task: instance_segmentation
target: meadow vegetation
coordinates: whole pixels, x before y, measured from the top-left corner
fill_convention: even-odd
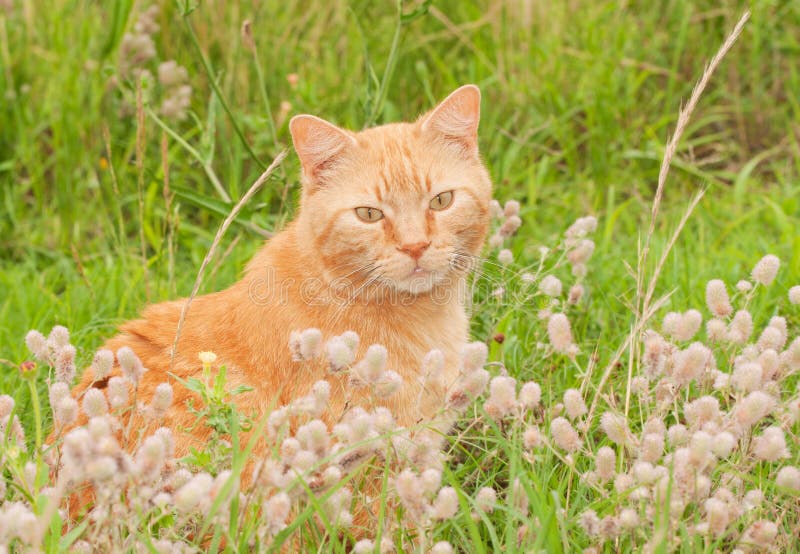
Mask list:
[[[800,3],[775,1],[353,2],[86,2],[0,0],[0,394],[2,449],[0,548],[88,551],[107,548],[148,551],[280,549],[284,545],[324,551],[363,551],[566,552],[583,551],[792,551],[800,525],[800,400],[797,375],[800,363],[800,168]],[[216,435],[212,448],[179,463],[171,458],[169,431],[143,438],[131,457],[113,448],[95,453],[125,407],[137,369],[135,355],[111,353],[130,367],[130,379],[100,397],[72,399],[65,384],[85,366],[101,372],[109,356],[95,350],[146,303],[188,295],[220,224],[254,181],[291,142],[286,123],[294,113],[314,113],[350,129],[415,117],[467,81],[482,87],[481,151],[495,183],[495,231],[474,281],[472,344],[465,351],[463,379],[447,407],[461,415],[441,454],[418,437],[394,433],[387,414],[367,410],[339,429],[321,429],[315,419],[325,407],[324,389],[266,421],[250,421],[232,411],[223,375],[190,384],[205,401],[198,411]],[[205,271],[201,293],[231,285],[263,240],[291,219],[299,187],[297,160],[291,153],[235,218]],[[740,37],[712,76],[677,146],[655,220],[652,211],[664,150],[696,80],[747,8],[753,12]],[[375,535],[350,537],[350,522],[361,492],[343,459],[355,451],[385,480]],[[240,425],[254,426],[282,443],[266,463],[258,494],[237,493],[249,447],[229,437]],[[53,480],[38,446],[50,430],[69,423],[81,411],[96,419],[82,434],[63,439],[59,451],[77,470]],[[95,515],[71,521],[50,502],[86,480],[107,488]],[[304,356],[341,360],[352,337],[318,337],[306,333]],[[356,375],[386,376],[378,355],[341,364]],[[156,419],[172,400],[167,388],[147,410]],[[86,460],[110,459],[88,473]],[[290,416],[301,428],[287,437]]]

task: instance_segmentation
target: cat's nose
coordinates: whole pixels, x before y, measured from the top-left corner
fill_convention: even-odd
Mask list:
[[[419,242],[398,246],[396,249],[410,256],[412,259],[417,260],[421,257],[425,250],[430,246],[431,242],[429,241],[425,242]]]

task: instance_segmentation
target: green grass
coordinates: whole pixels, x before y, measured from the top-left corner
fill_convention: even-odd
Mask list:
[[[784,261],[778,281],[751,305],[757,324],[767,321],[790,286],[800,283],[800,65],[800,3],[774,0],[723,1],[438,2],[406,5],[396,50],[390,48],[399,22],[392,2],[205,2],[183,15],[184,1],[160,3],[157,61],[175,60],[188,69],[193,91],[190,118],[178,123],[157,121],[157,89],[147,112],[141,192],[137,187],[134,85],[118,76],[119,43],[146,3],[29,0],[0,15],[0,275],[0,357],[18,364],[28,356],[22,339],[28,329],[67,325],[84,363],[119,323],[136,315],[146,302],[187,295],[218,227],[234,203],[282,148],[290,145],[286,115],[309,112],[349,127],[414,118],[459,85],[472,81],[482,88],[481,150],[495,182],[497,199],[520,199],[524,224],[511,245],[520,266],[537,263],[539,245],[552,243],[575,218],[590,213],[598,216],[597,246],[588,278],[589,302],[572,316],[579,342],[596,346],[601,369],[630,330],[636,283],[625,264],[635,267],[638,242],[645,233],[663,148],[697,77],[745,8],[753,10],[751,21],[707,89],[678,149],[652,246],[660,254],[693,192],[708,189],[666,264],[657,292],[674,292],[666,311],[703,305],[704,284],[714,277],[735,284],[767,252]],[[575,527],[576,515],[614,499],[594,500],[552,454],[541,455],[532,467],[516,443],[496,434],[457,454],[447,481],[477,487],[523,473],[532,508],[541,526],[534,547],[555,553],[587,545]],[[292,216],[298,185],[298,161],[291,155],[231,227],[206,275],[202,291],[218,290],[235,281],[264,238],[257,230],[277,231]],[[544,364],[535,355],[542,328],[533,305],[509,313],[488,299],[478,298],[473,337],[483,341],[502,329],[508,340],[491,351],[518,377],[542,382],[545,397],[555,399],[580,381],[573,366]],[[508,512],[488,532],[465,514],[436,529],[438,538],[492,552],[514,543],[521,515]],[[32,425],[27,387],[10,366],[0,373],[0,391],[14,395],[29,431]],[[172,208],[165,202],[161,139],[166,137]],[[242,44],[240,26],[251,19],[258,60]],[[610,388],[624,395],[626,375],[614,375]],[[484,468],[488,455],[508,462]],[[784,313],[796,329],[800,311]],[[167,244],[170,231],[174,232],[174,263]],[[286,81],[291,72],[300,76],[296,89]],[[291,102],[290,113],[280,113],[280,102]]]

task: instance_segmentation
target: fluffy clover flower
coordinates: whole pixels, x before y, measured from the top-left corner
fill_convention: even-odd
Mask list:
[[[322,334],[320,330],[315,328],[309,328],[302,331],[294,331],[290,333],[289,346],[292,353],[292,359],[295,361],[307,361],[315,358],[321,354],[322,348]]]
[[[177,491],[174,496],[174,504],[179,511],[186,513],[191,512],[199,508],[208,499],[215,481],[212,476],[204,472],[194,476]]]
[[[800,304],[800,285],[795,285],[789,289],[788,294],[788,298],[791,304],[797,305]]]
[[[37,360],[48,365],[50,362],[50,352],[47,340],[42,333],[36,330],[31,330],[26,334],[25,341],[27,347]]]
[[[741,542],[748,545],[752,545],[760,549],[767,549],[773,547],[775,539],[778,533],[778,529],[777,524],[771,521],[762,519],[752,523],[742,537]]]
[[[589,537],[594,537],[598,535],[600,530],[600,520],[595,511],[594,510],[588,509],[581,513],[579,520],[579,525]]]
[[[497,219],[502,219],[504,216],[504,210],[502,206],[498,200],[492,199],[489,204],[489,210],[492,218]]]
[[[796,371],[800,370],[800,337],[796,337],[786,350],[780,354],[780,358],[781,364],[785,365],[790,371]]]
[[[579,284],[575,284],[569,289],[567,302],[573,305],[578,304],[585,294],[585,290],[583,285]]]
[[[693,433],[689,443],[689,458],[693,465],[697,467],[705,467],[712,462],[711,456],[712,452],[713,438],[710,434],[701,430]]]
[[[94,388],[88,388],[84,394],[82,401],[83,412],[90,418],[102,416],[108,413],[108,405],[105,396],[101,390]]]
[[[640,526],[640,519],[638,514],[635,509],[629,508],[625,508],[620,511],[619,518],[619,522],[621,527],[627,530],[633,530]]]
[[[503,211],[503,215],[506,217],[510,217],[519,215],[520,209],[520,203],[515,200],[508,200],[505,204]]]
[[[666,363],[666,355],[667,349],[665,339],[660,335],[652,331],[649,331],[644,334],[643,340],[644,344],[644,352],[642,362],[645,372],[648,376],[653,377],[660,375],[663,371]]]
[[[154,477],[158,475],[166,459],[166,446],[161,437],[152,435],[147,437],[137,451],[136,456],[137,468],[140,474],[145,476]]]
[[[775,481],[778,486],[800,492],[800,471],[797,467],[791,466],[785,466],[779,470]]]
[[[751,392],[760,388],[762,383],[763,371],[762,366],[755,362],[744,362],[736,365],[732,375],[731,382],[735,389],[745,393]]]
[[[151,403],[149,407],[151,417],[160,418],[164,416],[171,405],[173,400],[173,389],[171,385],[167,383],[161,383],[155,389]]]
[[[763,503],[764,497],[763,492],[759,489],[751,489],[744,495],[743,502],[744,507],[747,511],[755,509],[759,507]]]
[[[57,381],[50,385],[49,390],[49,400],[51,406],[56,406],[61,399],[66,397],[70,395],[69,385],[63,382]]]
[[[604,446],[599,449],[595,455],[595,474],[603,481],[607,481],[613,478],[615,474],[616,459],[616,455],[613,449],[607,446]]]
[[[752,290],[753,286],[749,281],[745,280],[741,280],[736,283],[735,288],[741,293],[746,293]]]
[[[551,421],[550,428],[550,433],[554,443],[560,448],[568,452],[575,452],[581,447],[581,438],[566,418],[562,417],[557,417]]]
[[[377,382],[375,382],[372,389],[375,396],[378,398],[384,399],[389,398],[399,392],[403,384],[403,378],[395,371],[388,370],[383,372]]]
[[[780,357],[776,351],[771,349],[766,349],[758,356],[757,363],[762,367],[762,376],[764,382],[771,380],[775,377],[781,362]]]
[[[425,494],[430,497],[434,496],[441,487],[442,474],[441,470],[434,468],[428,468],[420,474],[419,479],[422,487]]]
[[[708,282],[706,288],[706,302],[711,313],[717,317],[725,317],[731,314],[733,311],[725,284],[722,280],[716,279]]]
[[[687,385],[692,381],[700,378],[704,370],[710,365],[713,360],[712,352],[703,343],[695,342],[686,349],[673,353],[673,360],[672,377],[679,385]]]
[[[573,352],[574,348],[574,343],[570,323],[566,315],[562,313],[557,313],[550,316],[548,322],[547,329],[549,340],[555,351],[564,354],[569,354]]]
[[[332,372],[337,372],[345,369],[351,365],[355,359],[355,354],[353,350],[348,344],[345,339],[340,336],[336,336],[327,341],[325,347],[325,352]]]
[[[427,353],[423,359],[421,366],[421,374],[419,381],[422,386],[423,390],[430,391],[437,391],[443,389],[446,385],[443,372],[445,361],[445,356],[440,350],[434,349]]]
[[[497,502],[497,492],[491,487],[482,487],[478,492],[476,496],[476,505],[479,510],[488,513],[492,512]]]
[[[753,439],[751,448],[755,456],[759,459],[773,462],[790,456],[787,448],[783,430],[779,427],[775,426],[771,426],[764,430],[762,435],[758,436]]]
[[[373,344],[368,349],[364,357],[353,369],[354,376],[362,383],[373,384],[378,382],[381,378],[386,368],[388,353],[384,346],[377,344]]]
[[[57,380],[67,383],[71,383],[75,376],[76,370],[75,363],[76,349],[71,344],[65,344],[67,345],[60,346],[56,352],[55,359],[55,371]]]
[[[495,419],[500,419],[512,413],[517,404],[516,393],[516,381],[513,377],[500,376],[492,378],[489,387],[490,392],[488,400],[484,404],[484,408],[489,416]]]
[[[522,223],[521,218],[517,215],[513,215],[506,218],[506,219],[499,229],[498,228],[497,235],[502,239],[507,238],[515,234],[520,227]]]
[[[186,69],[173,60],[169,60],[159,64],[157,72],[159,82],[166,87],[172,87],[180,85],[184,83],[188,80],[188,74]]]
[[[674,424],[667,430],[667,436],[669,443],[673,448],[676,447],[681,446],[689,440],[689,433],[686,427],[681,424]]]
[[[627,422],[623,416],[612,412],[605,412],[601,417],[600,426],[612,442],[619,445],[625,445],[629,443],[630,439],[630,431]]]
[[[47,341],[51,351],[55,351],[68,345],[69,344],[70,336],[68,329],[64,326],[56,325],[52,329],[48,337]]]
[[[568,251],[567,256],[568,261],[574,266],[583,266],[591,257],[595,249],[595,243],[589,239],[583,239],[576,242],[575,246],[570,250]]]
[[[753,332],[753,322],[751,314],[746,310],[740,310],[735,313],[734,317],[729,326],[728,333],[728,341],[738,344],[745,344]]]
[[[130,347],[124,346],[117,351],[117,358],[123,375],[131,382],[135,385],[138,385],[139,381],[145,370],[140,360]]]
[[[116,376],[109,379],[107,389],[108,400],[112,408],[115,409],[121,408],[128,403],[129,395],[129,381],[123,377]]]
[[[441,520],[449,519],[455,516],[458,511],[459,504],[458,499],[458,495],[456,491],[453,487],[443,487],[438,493],[432,505],[432,515],[434,519]]]
[[[55,420],[62,426],[70,425],[76,421],[78,414],[78,402],[70,396],[63,396],[53,407],[53,412]]]
[[[654,463],[660,459],[664,451],[665,444],[664,435],[659,433],[646,433],[642,439],[640,456],[643,461]]]
[[[541,400],[541,388],[539,384],[530,380],[529,382],[524,383],[519,392],[519,400],[521,405],[525,408],[531,410],[536,408],[539,404]]]
[[[500,263],[504,265],[508,265],[513,263],[514,257],[512,252],[508,249],[501,249],[497,256]]]
[[[458,380],[448,394],[448,407],[457,410],[462,410],[466,408],[471,400],[476,398],[482,394],[488,384],[490,377],[489,372],[484,369],[478,369],[460,376]]]
[[[546,295],[554,298],[560,296],[562,292],[562,284],[560,280],[556,277],[552,275],[546,275],[541,281],[539,285],[539,290]]]
[[[296,433],[296,437],[304,449],[311,451],[321,457],[326,454],[330,445],[331,441],[327,426],[320,419],[315,419],[301,426]]]
[[[427,502],[423,495],[424,490],[417,475],[411,469],[405,469],[394,478],[394,485],[396,493],[402,504],[412,518],[416,520],[420,519],[425,511],[427,506]]]
[[[440,541],[431,546],[430,554],[453,554],[455,551],[451,544],[447,541]]]
[[[112,351],[105,349],[101,349],[96,352],[91,367],[93,378],[96,381],[102,380],[109,375],[112,369],[114,361],[114,354]]]
[[[291,500],[287,493],[283,492],[278,492],[265,502],[263,511],[269,530],[272,535],[276,534],[285,527],[291,510]]]
[[[24,544],[32,546],[36,540],[39,527],[38,519],[28,506],[21,502],[16,501],[12,502],[8,502],[0,506],[0,518],[3,522],[0,527],[4,533],[3,541],[7,540],[9,543],[17,539]]]
[[[578,219],[569,227],[565,233],[565,237],[572,239],[584,237],[594,232],[597,227],[597,219],[593,216],[586,216]]]
[[[704,506],[706,514],[706,523],[708,532],[715,536],[720,536],[726,529],[730,521],[730,512],[727,503],[717,498],[710,498],[705,501]]]
[[[360,343],[360,337],[356,332],[352,331],[346,331],[340,336],[350,349],[355,352],[358,347]]]
[[[15,402],[13,398],[8,395],[4,394],[0,396],[0,419],[8,417],[12,412],[15,406]]]
[[[477,341],[465,345],[462,350],[462,356],[464,372],[468,373],[483,368],[488,358],[488,348],[485,343]]]
[[[722,431],[714,436],[711,448],[713,453],[718,457],[723,459],[728,458],[737,445],[737,441],[733,434],[726,431]]]
[[[762,391],[753,391],[736,403],[732,410],[733,421],[742,429],[745,430],[750,428],[773,411],[777,404],[776,399],[770,395]]]
[[[756,264],[752,271],[751,276],[757,283],[767,286],[773,282],[777,275],[780,265],[780,259],[773,255],[766,255]]]
[[[531,425],[524,430],[523,435],[523,444],[526,449],[531,450],[538,447],[542,445],[541,433],[538,427]]]
[[[174,450],[175,444],[173,435],[171,429],[167,427],[160,427],[151,435],[162,441],[164,448],[166,457],[172,457],[174,454]]]
[[[688,341],[692,339],[699,330],[702,324],[702,315],[699,311],[691,309],[681,314],[675,312],[671,312],[665,316],[664,323],[664,330],[675,339],[681,341]]]
[[[708,339],[712,342],[721,342],[727,337],[727,325],[722,319],[712,318],[706,324],[706,332]]]
[[[574,420],[586,414],[588,411],[587,407],[580,393],[577,389],[569,389],[564,393],[563,402],[567,416],[571,419]]]
[[[357,542],[353,547],[353,554],[372,554],[375,550],[375,546],[374,541],[367,539],[362,539]]]

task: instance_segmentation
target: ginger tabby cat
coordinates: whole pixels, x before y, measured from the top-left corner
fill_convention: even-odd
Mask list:
[[[452,383],[456,375],[461,346],[467,341],[468,325],[463,284],[471,261],[481,250],[489,223],[490,178],[479,157],[477,138],[480,92],[473,84],[457,89],[436,108],[413,123],[395,123],[351,133],[310,115],[298,115],[290,121],[291,136],[302,165],[302,200],[297,218],[267,243],[250,262],[242,279],[226,290],[194,298],[187,314],[171,369],[169,360],[184,299],[146,307],[141,318],[122,325],[121,332],[104,346],[113,351],[128,345],[148,369],[141,377],[137,400],[147,403],[157,385],[168,380],[175,387],[175,401],[161,424],[174,429],[177,458],[187,453],[190,446],[202,448],[206,437],[199,427],[192,433],[185,431],[194,420],[185,403],[193,394],[168,376],[168,371],[184,379],[202,376],[198,353],[211,350],[218,356],[215,364],[228,367],[228,386],[249,385],[253,390],[237,397],[237,409],[258,419],[270,410],[308,393],[313,383],[324,378],[331,384],[330,410],[323,417],[329,424],[341,418],[347,396],[356,404],[368,393],[349,392],[347,376],[329,373],[326,362],[294,362],[288,345],[291,331],[313,328],[321,330],[324,340],[352,329],[361,337],[357,360],[371,344],[383,344],[388,350],[388,367],[401,375],[404,382],[399,392],[384,402],[402,427],[432,418],[444,404],[445,387],[420,394],[418,376],[424,355],[433,349],[442,350],[446,361],[441,383]],[[87,371],[76,391],[107,386],[107,379],[95,383]]]

